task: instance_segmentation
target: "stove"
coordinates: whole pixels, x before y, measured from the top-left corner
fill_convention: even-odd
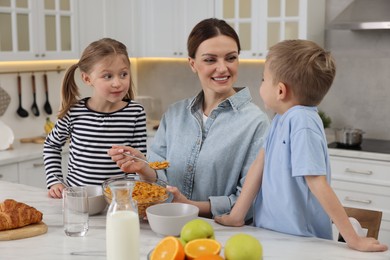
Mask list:
[[[337,149],[351,150],[367,152],[379,153],[390,154],[390,141],[388,140],[372,139],[363,139],[361,145],[357,146],[348,146],[340,144],[335,142],[328,144],[328,148]]]

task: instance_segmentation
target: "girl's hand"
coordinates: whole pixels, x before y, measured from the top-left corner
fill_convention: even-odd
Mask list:
[[[52,198],[58,198],[56,199],[62,198],[62,190],[65,188],[63,184],[57,183],[59,184],[55,184],[51,186],[48,192],[48,196]]]

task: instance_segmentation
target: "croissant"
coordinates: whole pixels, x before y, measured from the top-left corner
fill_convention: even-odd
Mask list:
[[[0,231],[5,230],[13,229],[25,226],[32,224],[41,222],[43,214],[39,211],[33,207],[21,202],[18,202],[12,199],[7,199],[2,203],[0,203]]]

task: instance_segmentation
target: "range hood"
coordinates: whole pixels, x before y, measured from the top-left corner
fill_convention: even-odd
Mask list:
[[[390,29],[390,0],[354,0],[351,4],[346,7],[327,27],[330,29],[359,30]]]

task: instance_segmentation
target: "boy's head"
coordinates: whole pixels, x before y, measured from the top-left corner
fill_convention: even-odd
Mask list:
[[[270,48],[266,61],[270,72],[273,78],[273,84],[284,83],[290,90],[299,104],[307,106],[317,106],[321,101],[328,91],[332,83],[335,76],[335,63],[333,58],[330,53],[311,41],[305,40],[286,40],[276,44]]]

